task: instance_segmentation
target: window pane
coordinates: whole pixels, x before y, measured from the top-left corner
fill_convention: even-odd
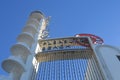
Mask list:
[[[117,56],[117,57],[119,60],[120,62],[120,56]]]

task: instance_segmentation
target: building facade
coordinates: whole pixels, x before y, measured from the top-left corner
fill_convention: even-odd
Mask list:
[[[48,39],[47,37],[49,33],[48,31],[48,27],[49,17],[46,18],[44,14],[39,11],[33,11],[30,15],[28,20],[22,32],[17,38],[17,43],[11,47],[11,51],[12,55],[10,57],[3,61],[2,66],[2,67],[5,71],[9,73],[9,76],[0,76],[0,80],[120,80],[120,75],[119,77],[120,71],[120,49],[112,46],[103,44],[103,40],[99,37],[95,35],[89,34],[78,34],[74,36],[71,37],[57,38]]]

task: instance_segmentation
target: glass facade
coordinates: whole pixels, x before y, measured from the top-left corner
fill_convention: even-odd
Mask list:
[[[63,51],[57,52],[49,52],[45,54],[49,54],[53,55],[51,56],[48,56],[48,55],[43,59],[48,59],[50,60],[44,61],[43,62],[41,58],[42,63],[41,61],[39,64],[39,65],[37,73],[35,77],[35,80],[104,80],[104,78],[97,61],[94,55],[91,50],[83,49],[82,49],[78,51],[77,50],[75,51],[65,51],[61,52]],[[54,55],[51,54],[55,54],[56,55]],[[59,54],[59,58],[58,56]],[[53,59],[54,58],[56,59]]]
[[[81,59],[77,59],[75,60],[64,60],[58,61],[60,60],[56,61],[44,62],[40,63],[39,68],[37,75],[36,80],[84,80],[85,74],[87,67],[86,68],[87,64],[87,60],[83,59],[79,60]],[[83,66],[82,67],[82,68],[79,67]]]
[[[70,37],[70,38],[52,39],[39,41],[39,43],[41,47],[42,51],[37,53],[35,57],[38,62],[37,64],[39,64],[38,66],[38,70],[33,71],[33,74],[35,74],[32,79],[33,80],[104,80],[104,77],[101,70],[94,53],[90,46],[89,42],[87,38],[80,38]],[[82,45],[87,45],[85,46],[80,46]]]

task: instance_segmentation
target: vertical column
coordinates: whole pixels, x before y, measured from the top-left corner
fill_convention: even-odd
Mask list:
[[[39,34],[41,33],[39,32],[43,33],[43,31],[41,31],[41,29],[44,30],[46,29],[46,19],[45,19],[43,14],[39,11],[35,11],[31,13],[27,23],[23,29],[22,33],[17,37],[17,43],[11,47],[11,50],[12,56],[11,56],[7,59],[3,61],[2,66],[4,70],[10,74],[9,78],[11,79],[9,80],[30,80],[30,74],[32,70],[30,69],[33,69],[32,61],[34,56],[37,44]]]

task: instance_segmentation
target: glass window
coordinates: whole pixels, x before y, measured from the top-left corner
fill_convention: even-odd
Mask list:
[[[120,56],[117,56],[117,57],[119,60],[120,62]]]

